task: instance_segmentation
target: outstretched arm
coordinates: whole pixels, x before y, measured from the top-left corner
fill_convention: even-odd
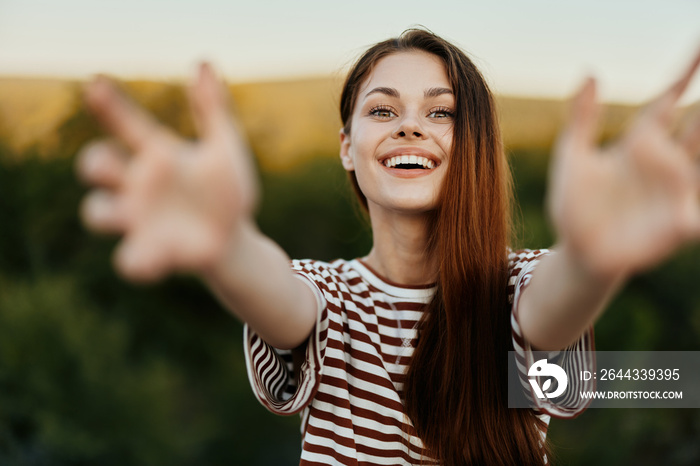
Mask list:
[[[697,240],[700,235],[700,176],[697,157],[700,153],[700,117],[692,120],[678,138],[672,136],[671,125],[677,103],[700,65],[700,53],[689,68],[677,82],[638,114],[632,125],[618,141],[606,149],[599,148],[595,141],[598,112],[595,81],[589,79],[574,99],[571,121],[561,136],[555,150],[548,193],[549,210],[558,238],[557,253],[543,259],[520,299],[519,318],[523,334],[534,347],[544,350],[561,349],[575,340],[600,315],[612,296],[632,274],[653,267],[686,243]]]
[[[185,141],[161,125],[145,111],[119,92],[109,80],[101,77],[88,85],[85,92],[87,104],[114,139],[95,142],[84,149],[78,160],[78,172],[84,180],[95,187],[83,201],[82,216],[86,225],[96,231],[123,234],[115,256],[115,266],[124,277],[133,281],[153,281],[175,272],[193,273],[201,277],[227,307],[269,343],[280,348],[293,348],[302,343],[310,333],[316,321],[316,300],[310,288],[292,275],[285,252],[258,231],[252,217],[257,199],[257,178],[247,146],[230,114],[225,89],[208,65],[202,65],[197,78],[189,90],[194,118],[201,138],[194,142]]]

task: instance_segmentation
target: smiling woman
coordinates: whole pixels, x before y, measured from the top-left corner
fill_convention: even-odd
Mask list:
[[[91,228],[124,234],[117,253],[116,267],[128,280],[151,281],[181,270],[198,274],[229,309],[246,323],[246,361],[255,396],[271,411],[281,414],[301,413],[302,464],[546,464],[548,416],[573,417],[585,409],[585,401],[540,401],[533,396],[534,409],[508,409],[506,370],[508,349],[527,361],[532,347],[544,350],[568,349],[573,358],[592,347],[591,325],[615,291],[632,273],[652,266],[700,233],[699,186],[691,156],[700,152],[699,122],[676,141],[670,134],[670,114],[700,62],[700,55],[683,77],[643,112],[606,158],[594,144],[595,83],[589,80],[575,98],[572,120],[557,146],[549,207],[558,236],[557,252],[509,250],[511,185],[491,93],[476,67],[459,48],[425,30],[411,30],[371,47],[350,70],[341,98],[340,157],[372,222],[373,247],[365,257],[347,261],[292,260],[257,229],[253,219],[258,187],[248,151],[228,110],[224,89],[205,64],[190,91],[201,140],[194,144],[180,140],[101,78],[87,88],[87,102],[101,121],[124,145],[100,141],[86,148],[80,159],[80,172],[87,181],[102,188],[90,194],[83,205],[84,220]],[[584,368],[593,362],[580,356]]]
[[[343,114],[344,127],[340,134],[341,144],[341,160],[345,169],[352,173],[368,205],[373,225],[385,224],[382,205],[391,212],[422,213],[435,209],[452,144],[454,96],[443,64],[436,56],[420,51],[406,51],[386,56],[374,66],[371,74],[358,90],[353,110],[349,115]],[[411,164],[420,166],[412,169]]]
[[[374,245],[364,262],[383,277],[405,286],[432,283],[435,291],[429,302],[411,325],[419,329],[410,361],[403,367],[399,397],[411,423],[397,427],[421,439],[408,442],[425,446],[423,453],[445,464],[534,464],[543,462],[547,451],[540,441],[548,418],[538,418],[533,411],[501,409],[506,405],[505,357],[513,338],[523,339],[510,323],[511,306],[503,285],[511,279],[518,289],[527,277],[522,259],[531,260],[540,254],[508,257],[510,180],[497,126],[493,100],[488,87],[471,61],[458,48],[424,31],[409,31],[396,40],[385,41],[370,49],[349,74],[340,104],[344,127],[341,136],[341,157],[371,217]],[[394,159],[420,157],[435,166],[432,170],[391,168]],[[409,450],[403,461],[416,461]],[[571,416],[583,407],[569,407]],[[469,433],[479,432],[479,442]]]

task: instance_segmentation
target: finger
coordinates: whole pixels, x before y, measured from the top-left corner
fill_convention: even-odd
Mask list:
[[[228,94],[223,83],[217,78],[211,66],[207,63],[202,63],[199,67],[198,74],[195,80],[189,87],[189,96],[194,119],[201,136],[206,139],[229,134],[232,129],[232,124],[228,99]]]
[[[116,270],[125,278],[131,281],[146,283],[157,281],[165,276],[168,270],[169,263],[168,258],[163,252],[162,248],[155,248],[152,235],[147,232],[137,236],[133,235],[125,238],[120,244],[115,252],[114,261]]]
[[[128,156],[124,152],[121,146],[113,141],[108,141],[104,140],[96,142],[90,144],[79,153],[76,162],[76,170],[80,179],[89,184],[114,189],[119,188],[123,183],[127,167],[127,162]]]
[[[562,134],[561,144],[581,150],[589,149],[595,145],[597,125],[600,112],[600,108],[597,102],[597,97],[596,82],[594,78],[588,77],[584,83],[572,100],[571,111],[568,123]],[[575,152],[570,150],[565,150],[564,153],[570,153]]]
[[[144,147],[147,141],[162,131],[161,125],[148,113],[117,89],[115,85],[107,77],[99,76],[85,87],[85,98],[87,105],[109,132],[125,143],[128,147],[136,151]]]
[[[698,196],[700,193],[696,188],[695,192],[689,192],[682,198],[678,200],[677,208],[678,228],[678,234],[682,242],[689,241],[697,241],[700,237],[700,199]],[[696,183],[696,187],[700,188],[698,182],[700,180],[696,175],[695,179]]]
[[[118,196],[111,192],[104,190],[97,190],[88,194],[82,202],[80,209],[80,215],[85,225],[90,229],[99,233],[120,233],[124,232],[126,223]]]
[[[657,119],[667,126],[671,124],[673,119],[673,115],[676,104],[687,88],[697,70],[700,65],[700,49],[684,73],[673,85],[650,104],[646,112],[653,117]]]
[[[679,140],[682,146],[690,156],[696,158],[700,157],[700,105],[693,113],[688,120],[683,129]]]

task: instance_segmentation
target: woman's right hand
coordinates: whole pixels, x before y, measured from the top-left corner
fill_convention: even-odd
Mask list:
[[[189,88],[192,111],[201,139],[193,142],[180,138],[125,96],[107,78],[98,78],[86,86],[85,95],[87,105],[114,139],[93,142],[83,149],[78,159],[78,171],[81,178],[94,187],[83,201],[81,218],[94,231],[123,234],[115,256],[116,269],[126,278],[133,281],[154,281],[174,272],[204,273],[217,267],[244,223],[251,219],[257,198],[257,176],[253,167],[249,148],[231,116],[225,87],[215,76],[210,66],[202,64],[195,82]]]

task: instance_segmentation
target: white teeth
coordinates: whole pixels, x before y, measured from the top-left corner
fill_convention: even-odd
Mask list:
[[[410,155],[402,155],[400,156],[395,156],[384,160],[384,165],[389,168],[392,168],[402,164],[418,164],[423,166],[424,168],[431,169],[435,167],[435,163],[431,160],[427,158],[422,156]]]

